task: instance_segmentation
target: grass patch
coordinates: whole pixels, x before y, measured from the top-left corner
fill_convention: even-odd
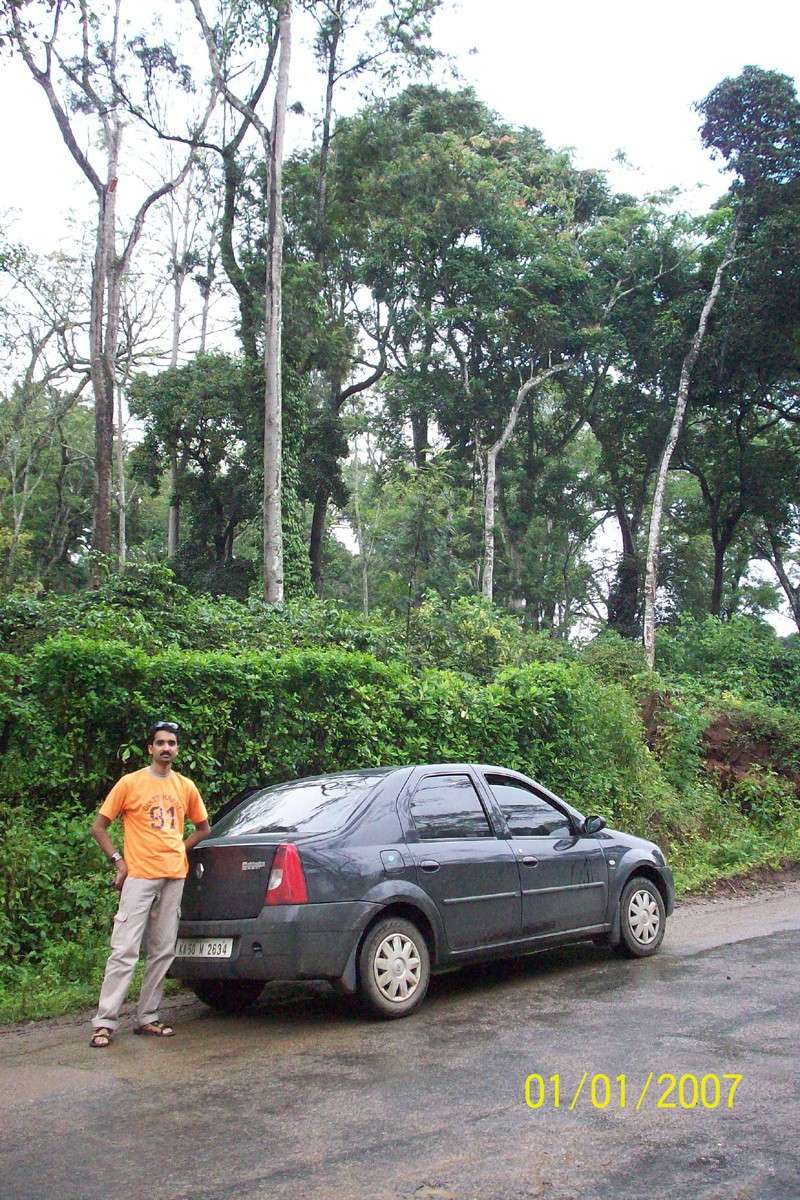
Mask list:
[[[5,963],[0,969],[0,1024],[54,1018],[96,1006],[110,948],[107,938],[92,944],[63,943],[49,947],[39,961],[29,960],[14,965]],[[136,968],[128,999],[135,1000],[139,995],[143,966],[141,962]],[[166,980],[165,991],[167,996],[181,989],[179,980]]]
[[[718,835],[707,838],[698,837],[674,849],[669,860],[675,879],[677,899],[702,890],[719,881],[740,876],[761,867],[778,868],[784,863],[800,861],[800,824],[777,831],[764,832],[747,824],[743,829],[722,839]]]

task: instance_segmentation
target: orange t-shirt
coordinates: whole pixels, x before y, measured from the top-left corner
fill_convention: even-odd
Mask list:
[[[197,788],[190,780],[171,770],[165,777],[158,776],[147,767],[122,777],[110,791],[98,812],[110,820],[122,816],[124,833],[124,856],[130,876],[138,878],[185,878],[189,865],[183,844],[184,822],[187,817],[195,825],[207,820],[207,812]]]

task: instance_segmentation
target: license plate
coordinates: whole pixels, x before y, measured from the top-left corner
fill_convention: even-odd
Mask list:
[[[176,943],[175,956],[181,958],[230,958],[232,953],[233,938],[206,939],[192,938],[179,938]]]

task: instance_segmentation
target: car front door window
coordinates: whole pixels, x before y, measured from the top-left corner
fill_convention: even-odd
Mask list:
[[[538,937],[595,926],[605,921],[607,890],[607,867],[597,839],[584,837],[573,828],[568,816],[537,790],[522,781],[510,776],[487,774],[485,779],[506,821],[519,866],[522,901],[523,936]]]
[[[488,776],[487,780],[505,818],[512,836],[539,837],[571,837],[572,831],[569,820],[564,814],[538,793],[522,783],[509,777]]]

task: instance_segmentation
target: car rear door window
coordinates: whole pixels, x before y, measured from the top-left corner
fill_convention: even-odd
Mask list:
[[[505,818],[512,836],[543,837],[569,837],[572,832],[568,818],[559,810],[536,791],[514,778],[500,775],[487,775],[486,780]]]
[[[419,837],[423,841],[492,837],[493,833],[477,792],[469,776],[460,773],[425,777],[412,796],[410,807],[411,816]]]
[[[303,779],[275,785],[255,792],[213,826],[214,836],[231,836],[280,833],[305,834],[324,834],[340,829],[383,776],[377,772],[363,775],[342,773],[321,778]]]

